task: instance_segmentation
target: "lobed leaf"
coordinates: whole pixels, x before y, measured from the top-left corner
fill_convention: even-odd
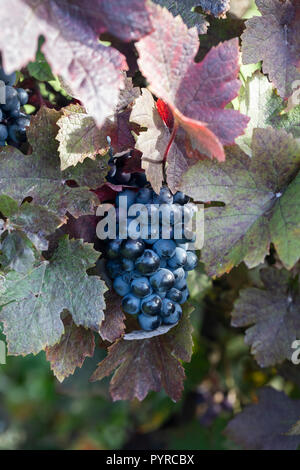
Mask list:
[[[21,68],[34,59],[39,36],[43,35],[45,39],[42,50],[54,73],[59,74],[72,89],[72,96],[76,96],[85,106],[88,112],[95,118],[97,125],[101,126],[117,104],[120,89],[124,87],[124,78],[121,71],[126,70],[127,66],[124,56],[114,48],[105,46],[98,41],[99,34],[106,31],[127,41],[137,40],[152,29],[145,0],[116,1],[92,0],[79,1],[67,0],[61,2],[57,0],[46,0],[37,4],[35,0],[3,0],[0,16],[2,27],[0,33],[0,45],[5,69],[9,72]]]
[[[179,16],[175,18],[166,9],[156,6],[152,11],[152,22],[155,30],[136,44],[140,57],[138,62],[142,72],[149,81],[151,91],[169,105],[174,115],[176,122],[183,127],[192,139],[197,142],[200,152],[210,157],[214,156],[221,161],[225,160],[225,156],[222,145],[232,144],[237,136],[243,133],[248,121],[247,117],[234,110],[224,108],[237,95],[241,84],[237,78],[239,67],[239,52],[237,39],[225,42],[210,50],[203,61],[199,63],[193,62],[199,46],[198,36],[196,29],[188,29]]]
[[[178,360],[190,361],[192,347],[191,326],[188,319],[190,311],[185,313],[179,324],[164,335],[154,337],[147,339],[127,341],[122,338],[109,347],[107,357],[101,362],[91,378],[91,381],[99,380],[115,372],[111,380],[110,391],[114,401],[127,399],[132,401],[136,396],[140,401],[144,399],[150,390],[159,391],[163,387],[168,395],[175,401],[179,400],[183,389],[184,369]]]
[[[245,341],[247,345],[251,346],[251,351],[254,356],[261,367],[265,367],[277,364],[282,362],[286,359],[291,360],[293,352],[292,345],[295,340],[300,337],[300,307],[299,284],[298,291],[293,286],[289,273],[285,270],[278,270],[274,268],[261,270],[261,275],[264,286],[264,289],[254,288],[248,288],[241,291],[240,296],[235,303],[232,315],[232,325],[236,327],[242,327],[253,325],[247,330]]]
[[[269,75],[270,80],[274,83],[280,95],[284,98],[290,97],[294,90],[294,85],[300,78],[299,62],[300,42],[300,5],[298,0],[291,0],[284,2],[277,0],[256,0],[256,3],[262,15],[261,17],[256,16],[250,19],[246,23],[246,29],[242,36],[242,51],[244,64],[255,63],[262,60],[264,73]]]
[[[84,162],[71,170],[60,172],[60,162],[58,154],[58,142],[54,139],[58,132],[57,121],[62,114],[53,109],[41,108],[37,115],[32,117],[32,121],[27,133],[28,139],[32,146],[33,151],[31,155],[25,155],[13,147],[6,146],[0,154],[0,194],[8,196],[20,203],[26,198],[32,198],[34,204],[41,206],[60,218],[61,222],[65,222],[65,215],[67,211],[76,217],[94,212],[94,207],[97,203],[97,197],[88,189],[92,187],[96,188],[104,182],[108,169],[107,158],[101,157],[93,161]],[[70,187],[65,183],[69,180],[76,180],[77,187]]]
[[[107,137],[110,137],[112,146],[115,152],[121,152],[134,147],[134,141],[129,123],[129,117],[130,111],[125,109],[139,96],[139,88],[133,87],[131,78],[125,78],[125,82],[126,88],[120,94],[118,106],[118,112],[107,118],[99,130],[93,117],[87,114],[81,106],[72,104],[63,109],[63,114],[57,122],[59,129],[57,140],[60,142],[59,147],[59,151],[61,162],[61,171],[69,167],[83,161],[87,158],[95,159],[98,154],[104,155],[108,152],[109,148]]]
[[[284,131],[269,129],[256,129],[253,134],[252,149],[253,155],[252,160],[237,147],[228,148],[226,163],[221,165],[211,161],[200,162],[190,168],[183,178],[180,189],[197,201],[207,202],[212,201],[225,203],[225,207],[208,207],[205,212],[205,240],[202,252],[202,258],[210,275],[217,276],[229,271],[244,260],[250,269],[262,262],[269,251],[270,243],[273,242],[284,265],[291,269],[300,257],[300,209],[298,204],[300,187],[300,144]]]
[[[1,287],[0,310],[0,320],[4,326],[4,332],[7,338],[9,354],[16,355],[32,353],[36,354],[48,346],[52,346],[59,342],[64,332],[64,327],[61,317],[63,310],[69,310],[76,325],[98,331],[103,320],[105,307],[104,294],[107,289],[104,282],[96,276],[88,276],[85,271],[95,263],[99,255],[90,245],[84,243],[80,240],[70,240],[65,236],[60,240],[59,244],[50,261],[42,261],[25,274],[12,271],[7,274]]]

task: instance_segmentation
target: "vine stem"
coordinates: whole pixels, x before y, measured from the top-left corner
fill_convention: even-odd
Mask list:
[[[163,170],[164,180],[166,183],[166,162],[168,154],[176,136],[179,126],[178,122],[175,120],[171,135],[163,157],[163,161],[162,166],[163,164]]]

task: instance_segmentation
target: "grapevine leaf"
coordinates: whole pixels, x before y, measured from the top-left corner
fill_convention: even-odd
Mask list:
[[[103,340],[107,340],[113,342],[119,338],[124,332],[125,328],[125,322],[124,324],[125,316],[121,304],[121,297],[117,295],[114,291],[110,290],[105,296],[106,307],[105,314],[105,318],[101,326],[100,330],[100,334]]]
[[[137,39],[151,30],[149,15],[146,6],[146,0],[119,1],[115,0],[108,2],[104,0],[73,1],[67,0],[60,2],[56,0],[47,0],[37,5],[35,0],[3,0],[0,17],[2,26],[0,33],[0,47],[2,51],[4,66],[8,72],[21,68],[34,58],[38,39],[41,34],[45,39],[42,50],[54,73],[60,76],[72,89],[72,96],[76,96],[85,106],[87,110],[95,119],[98,126],[102,125],[118,102],[119,91],[124,85],[124,78],[121,72],[127,68],[124,56],[114,48],[105,46],[99,42],[98,38],[100,33],[107,31],[126,40],[132,40]]]
[[[86,329],[81,326],[76,326],[71,316],[67,315],[63,320],[64,328],[64,333],[59,342],[53,346],[46,348],[46,357],[50,364],[55,376],[61,382],[70,375],[72,375],[77,367],[82,367],[84,361],[86,357],[92,357],[94,352],[95,346],[94,333],[90,330]]]
[[[300,105],[298,105],[286,112],[274,115],[270,120],[270,123],[273,127],[285,129],[287,132],[292,133],[295,138],[300,138]]]
[[[187,26],[190,28],[195,26],[197,28],[198,34],[206,34],[209,24],[204,15],[201,14],[195,11],[192,11],[193,7],[197,6],[201,3],[197,0],[152,0],[157,4],[168,9],[172,13],[175,18],[178,15],[180,15]]]
[[[1,289],[1,300],[0,320],[4,325],[4,332],[7,336],[9,353],[13,355],[36,353],[59,342],[64,330],[61,314],[65,309],[69,311],[76,325],[98,331],[104,316],[103,309],[105,308],[104,293],[107,289],[104,282],[96,276],[88,276],[85,271],[95,263],[99,255],[90,245],[85,244],[80,240],[70,240],[65,236],[60,241],[58,247],[50,261],[42,261],[25,275],[12,271],[8,273],[3,282]]]
[[[300,144],[284,131],[269,129],[256,129],[253,134],[252,149],[253,155],[252,160],[237,147],[228,148],[227,161],[221,165],[211,161],[199,162],[184,175],[181,190],[197,201],[216,201],[225,203],[225,207],[209,207],[205,213],[205,241],[202,253],[202,258],[206,265],[208,271],[212,276],[221,275],[244,260],[250,268],[262,263],[272,240],[283,263],[290,269],[300,257],[300,210],[299,206],[300,174]]]
[[[167,334],[146,339],[126,341],[122,338],[109,347],[107,357],[101,362],[91,378],[91,381],[99,380],[109,375],[115,370],[113,377],[111,381],[110,390],[113,400],[131,400],[136,397],[140,400],[144,399],[150,390],[159,391],[163,387],[168,395],[175,401],[179,400],[183,389],[184,369],[178,360],[190,361],[192,349],[192,344],[191,327],[189,319],[189,311],[184,315],[178,326],[170,330]]]
[[[247,117],[232,109],[223,109],[237,95],[241,84],[237,78],[239,67],[239,52],[237,39],[227,41],[212,49],[201,63],[195,63],[194,58],[200,45],[196,29],[188,29],[180,17],[175,18],[166,9],[156,6],[152,11],[152,19],[154,31],[139,41],[136,46],[140,55],[138,63],[142,72],[149,81],[151,91],[166,102],[170,107],[178,124],[184,128],[193,140],[199,144],[200,152],[210,157],[214,156],[221,161],[226,159],[222,145],[234,143],[234,139],[243,132],[248,121]]]
[[[208,14],[213,15],[218,18],[226,16],[226,12],[229,10],[230,6],[230,0],[198,0],[198,3],[204,11],[204,12]]]
[[[12,231],[11,233],[7,233],[5,237],[0,246],[0,263],[3,269],[8,268],[16,271],[19,273],[26,273],[34,264],[36,260],[35,252],[31,244],[28,239],[23,232],[19,231]]]
[[[61,219],[54,214],[49,212],[46,208],[24,202],[14,214],[10,216],[7,222],[7,227],[23,231],[39,251],[46,251],[48,248],[48,242],[46,237],[55,231],[61,224]]]
[[[126,109],[139,95],[139,88],[133,87],[131,79],[127,78],[125,79],[126,88],[121,92],[118,105],[119,111],[118,113],[106,119],[100,130],[97,125],[93,117],[89,116],[81,106],[72,104],[63,109],[63,116],[58,120],[57,125],[60,128],[56,139],[60,142],[59,149],[62,170],[83,161],[88,157],[94,159],[98,154],[104,155],[109,151],[109,146],[107,136],[111,137],[111,143],[115,152],[121,152],[134,146],[134,142],[129,124],[129,113]]]
[[[259,404],[250,404],[230,422],[226,429],[225,434],[237,444],[248,450],[296,450],[300,442],[300,436],[291,436],[287,434],[293,424],[300,414],[300,402],[291,399],[283,393],[269,387],[261,389],[258,393]]]
[[[269,126],[271,118],[278,110],[281,104],[281,99],[276,94],[270,82],[262,73],[258,71],[246,82],[245,88],[242,88],[239,98],[239,111],[251,118],[244,135],[240,136],[236,139],[236,142],[244,152],[251,156],[251,145],[253,130],[256,128],[265,128]]]
[[[8,146],[3,149],[0,155],[0,193],[16,200],[20,204],[25,198],[32,197],[35,204],[42,206],[59,216],[62,222],[65,220],[65,214],[68,210],[75,217],[84,214],[93,213],[97,198],[88,188],[100,186],[104,182],[108,169],[107,158],[101,157],[94,161],[85,162],[70,170],[60,172],[60,161],[58,155],[58,143],[55,139],[58,129],[56,123],[61,114],[53,109],[42,108],[37,115],[32,117],[32,122],[27,132],[29,141],[33,149],[32,155],[25,155],[15,148]],[[77,187],[71,187],[66,184],[66,180],[75,180],[78,185]]]
[[[248,288],[241,291],[240,296],[236,302],[232,314],[232,325],[236,327],[242,327],[254,325],[247,330],[245,341],[247,345],[251,346],[251,351],[254,356],[261,367],[265,367],[277,364],[282,362],[286,359],[290,360],[293,352],[292,345],[295,340],[300,337],[300,298],[299,293],[293,291],[288,271],[270,268],[261,271],[262,280],[264,284],[265,289],[253,288]]]
[[[256,0],[256,4],[262,14],[261,18],[256,16],[250,19],[246,23],[246,29],[242,36],[242,44],[243,64],[255,63],[261,60],[263,61],[263,71],[267,74],[278,90],[280,96],[285,98],[290,96],[294,92],[293,83],[300,79],[299,63],[300,41],[300,5],[298,0],[292,0],[284,2],[277,0]]]

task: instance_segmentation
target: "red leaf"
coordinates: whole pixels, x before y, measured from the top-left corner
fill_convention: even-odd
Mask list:
[[[100,43],[98,39],[99,33],[107,30],[127,40],[137,39],[151,29],[150,22],[145,0],[118,1],[92,0],[81,1],[77,0],[60,2],[56,0],[49,0],[38,3],[34,0],[2,0],[1,5],[0,18],[2,26],[0,30],[0,46],[2,53],[4,66],[7,72],[23,68],[29,61],[34,59],[39,36],[43,35],[46,40],[42,49],[55,74],[59,74],[70,87],[75,97],[79,99],[100,126],[111,113],[118,101],[119,90],[123,87],[124,79],[121,70],[125,70],[127,66],[124,56],[112,47],[106,47]]]
[[[221,161],[226,159],[222,145],[228,145],[234,143],[234,139],[244,131],[249,119],[238,112],[224,107],[237,96],[241,84],[237,78],[239,69],[239,57],[238,38],[222,43],[210,51],[202,62],[195,64],[194,59],[199,46],[199,42],[196,29],[188,29],[179,16],[175,18],[165,9],[155,6],[152,10],[152,22],[155,30],[136,44],[140,57],[138,62],[142,72],[149,81],[151,90],[168,104],[172,111],[175,119],[182,125],[191,137],[199,143],[200,151],[208,156],[214,156]]]

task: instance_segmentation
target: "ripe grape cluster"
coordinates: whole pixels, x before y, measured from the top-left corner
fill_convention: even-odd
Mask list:
[[[0,146],[5,146],[7,143],[16,147],[26,141],[26,127],[30,124],[30,120],[29,116],[22,112],[21,109],[28,101],[28,95],[25,89],[20,88],[16,88],[13,86],[16,81],[16,73],[6,74],[3,68],[0,65],[0,98],[1,96],[0,105]]]
[[[128,314],[136,315],[142,329],[146,331],[153,331],[162,324],[167,325],[174,325],[180,320],[182,313],[181,305],[188,299],[187,274],[197,266],[197,257],[194,252],[188,250],[188,243],[194,240],[192,232],[187,233],[182,222],[192,218],[196,208],[182,192],[177,192],[174,196],[166,186],[162,187],[159,195],[154,192],[150,186],[146,185],[138,190],[130,189],[125,189],[116,196],[116,211],[117,227],[122,224],[121,217],[124,212],[123,201],[126,201],[127,238],[117,238],[106,241],[106,267],[108,275],[113,281],[113,288],[122,298],[122,309]],[[150,216],[145,224],[137,224],[133,217],[127,217],[128,211],[133,204],[141,204]],[[155,219],[159,221],[158,225],[150,224],[149,220]],[[165,224],[166,219],[170,223]]]

